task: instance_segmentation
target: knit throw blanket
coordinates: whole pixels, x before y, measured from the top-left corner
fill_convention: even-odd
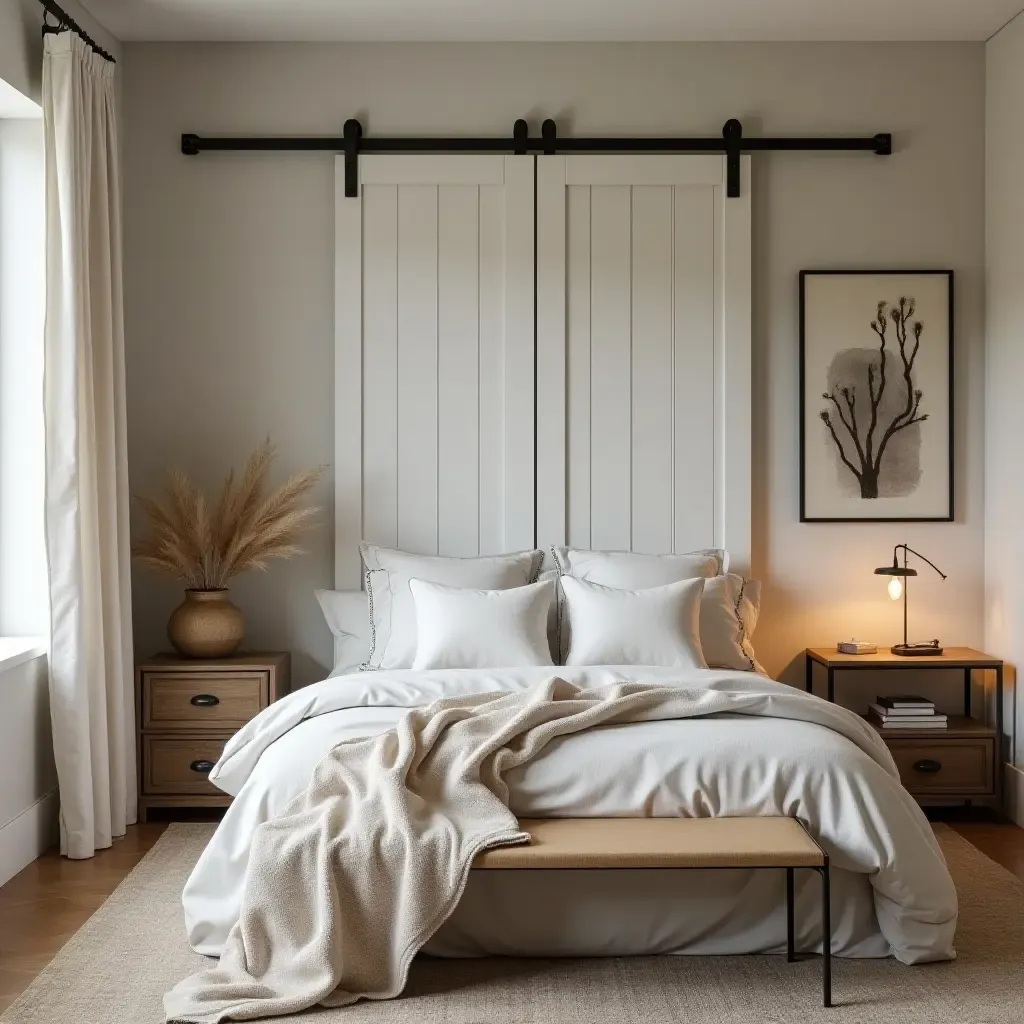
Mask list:
[[[218,966],[185,979],[164,997],[167,1021],[206,1022],[253,1019],[297,1012],[315,1005],[341,1006],[363,999],[391,998],[402,992],[412,957],[451,914],[462,894],[474,856],[488,847],[529,841],[510,810],[505,774],[535,758],[552,739],[597,726],[694,717],[726,712],[817,722],[845,735],[895,775],[895,768],[880,738],[853,714],[802,693],[758,693],[631,684],[584,690],[555,677],[529,691],[443,699],[409,712],[393,731],[337,745],[316,766],[307,790],[280,818],[262,824],[254,833],[241,911]]]

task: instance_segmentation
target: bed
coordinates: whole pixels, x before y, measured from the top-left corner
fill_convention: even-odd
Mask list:
[[[305,791],[318,763],[339,744],[381,735],[435,700],[478,694],[528,693],[556,676],[584,689],[634,684],[724,695],[714,714],[604,726],[557,738],[508,778],[508,807],[518,817],[796,816],[822,845],[832,864],[833,952],[845,957],[896,957],[907,965],[954,957],[956,893],[930,826],[900,781],[884,744],[856,715],[767,678],[748,643],[761,597],[751,568],[750,204],[747,184],[740,199],[724,198],[724,163],[716,158],[651,156],[527,158],[365,157],[357,199],[343,198],[341,162],[336,217],[335,590],[319,594],[335,639],[334,674],[264,710],[231,740],[209,778],[235,798],[182,893],[189,941],[198,952],[219,956],[239,915],[254,836]],[[765,953],[786,951],[784,879],[756,871],[468,872],[466,889],[423,949],[438,957]],[[415,579],[448,588],[541,588],[544,568],[559,578],[560,610],[541,626],[545,658],[459,660],[460,643],[437,632],[424,665],[417,644],[392,642]],[[671,590],[677,600],[697,576],[704,587],[690,624],[707,656],[675,663],[650,655],[650,610],[606,617],[589,630],[563,614],[567,602],[589,599],[586,589]],[[821,949],[820,919],[813,879],[799,880],[796,948]],[[437,562],[527,560],[511,577],[476,577]],[[417,552],[400,585],[378,585],[395,547]],[[628,619],[635,633],[616,648],[602,639]],[[542,566],[534,546],[555,544]]]
[[[849,739],[815,722],[737,715],[596,729],[552,743],[543,755],[510,778],[512,811],[524,817],[790,814],[808,822],[833,862],[834,952],[847,957],[895,956],[907,963],[952,958],[957,897],[932,832],[918,806],[895,778]],[[663,872],[560,872],[555,876],[541,871],[522,876],[475,872],[455,912],[430,941],[425,951],[440,956],[523,955],[726,954],[785,950],[782,880],[757,872],[689,872],[668,881]],[[389,671],[339,676],[295,693],[263,712],[232,740],[210,778],[235,799],[184,888],[183,900],[190,944],[199,952],[217,956],[238,913],[249,847],[255,827],[278,814],[306,785],[315,764],[332,745],[392,728],[405,711],[444,696],[496,690],[525,690],[553,672],[549,667],[510,670]],[[557,670],[565,679],[591,686],[621,681],[679,683],[678,670],[612,666]],[[691,685],[792,693],[792,689],[752,673],[698,670],[682,680]],[[806,880],[797,892],[798,949],[821,947],[813,881]]]

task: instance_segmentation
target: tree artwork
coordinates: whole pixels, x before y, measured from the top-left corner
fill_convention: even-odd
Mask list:
[[[879,340],[876,350],[851,350],[864,353],[865,358],[856,365],[848,365],[838,382],[829,381],[830,387],[821,397],[831,405],[820,411],[820,416],[828,431],[840,461],[856,479],[863,499],[879,498],[879,479],[887,449],[892,453],[890,442],[899,434],[928,419],[928,414],[920,412],[923,392],[914,386],[913,371],[925,325],[914,319],[915,298],[901,297],[892,307],[885,300],[877,302],[876,315],[869,325]],[[898,348],[899,365],[895,365],[895,355],[888,347],[890,325]]]

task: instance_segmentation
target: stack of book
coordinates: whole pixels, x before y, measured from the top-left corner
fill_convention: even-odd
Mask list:
[[[947,727],[947,715],[935,713],[935,703],[917,695],[900,695],[876,698],[876,702],[870,705],[869,719],[883,729],[943,729]]]

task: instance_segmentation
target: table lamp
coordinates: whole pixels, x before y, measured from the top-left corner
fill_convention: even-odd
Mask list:
[[[930,566],[945,580],[947,576],[927,558],[904,544],[899,544],[894,547],[892,565],[876,568],[874,574],[889,576],[888,591],[890,598],[895,601],[903,597],[903,643],[892,646],[890,650],[892,654],[902,656],[941,656],[943,651],[937,639],[927,643],[909,644],[907,636],[907,578],[919,575],[916,569],[908,567],[907,558],[908,553],[920,558]],[[897,554],[901,549],[903,553],[903,565],[899,564]]]

